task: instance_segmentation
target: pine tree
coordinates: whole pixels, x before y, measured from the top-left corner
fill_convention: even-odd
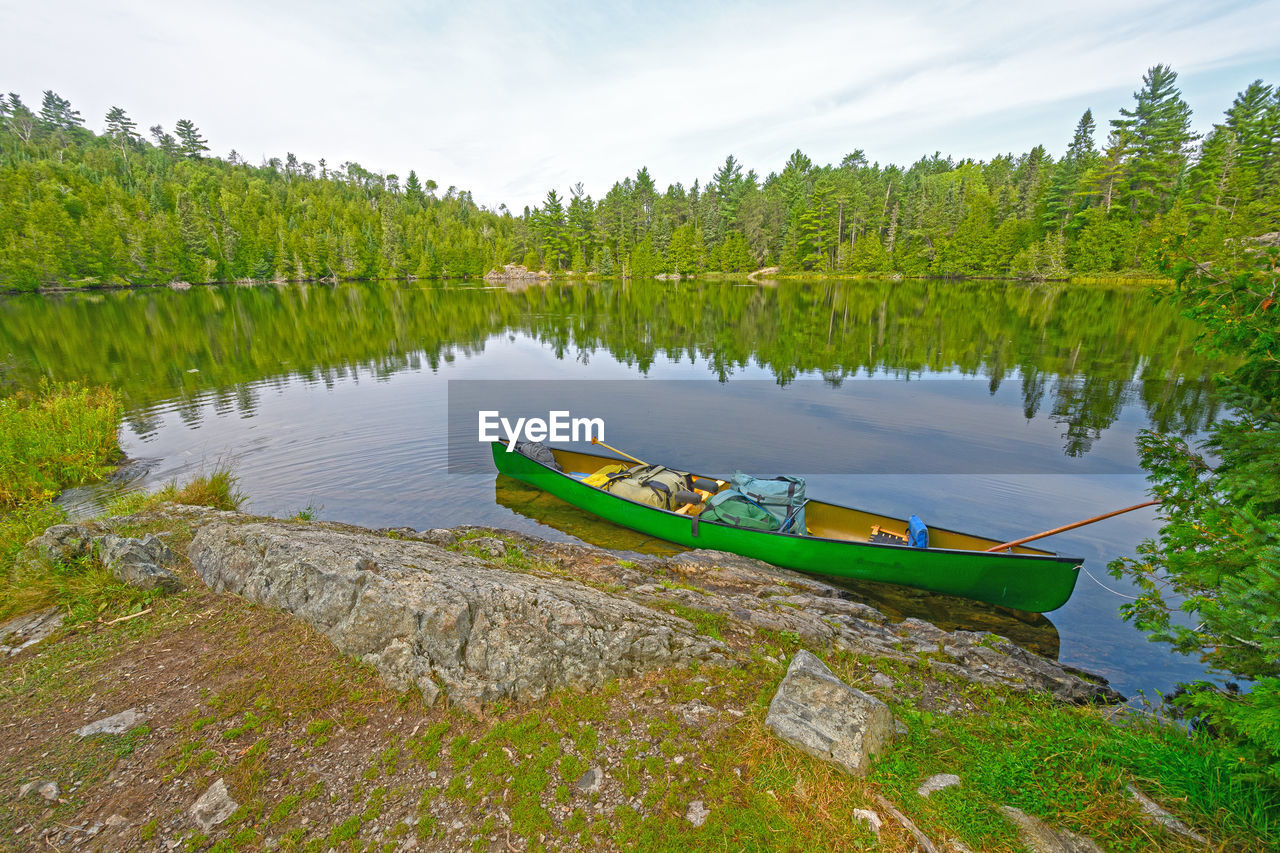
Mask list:
[[[40,123],[48,129],[53,130],[72,130],[83,126],[83,120],[78,111],[71,109],[70,102],[50,90],[44,90],[41,109],[39,115]]]
[[[172,156],[177,154],[179,150],[177,140],[163,129],[162,125],[157,124],[150,127],[149,132],[156,145],[166,154]]]
[[[1098,156],[1094,141],[1095,125],[1091,110],[1086,110],[1077,124],[1072,140],[1062,160],[1054,167],[1049,187],[1044,199],[1041,223],[1045,229],[1061,229],[1068,225],[1072,217],[1080,208],[1079,192],[1081,179],[1096,163]]]
[[[175,126],[175,132],[181,144],[181,152],[187,156],[197,160],[202,153],[209,150],[207,143],[191,120],[183,119],[177,122]]]
[[[25,144],[31,141],[37,122],[36,117],[16,93],[9,93],[3,126],[17,137]]]
[[[114,106],[106,113],[106,135],[112,138],[120,149],[127,162],[128,149],[134,146],[140,141],[140,137],[136,130],[136,122],[129,118],[122,108]]]
[[[406,179],[404,187],[406,200],[417,205],[421,205],[425,198],[420,181],[415,171],[411,169]]]
[[[1189,157],[1190,146],[1196,137],[1190,132],[1191,112],[1176,85],[1177,74],[1167,65],[1157,65],[1148,70],[1143,79],[1144,87],[1134,94],[1135,106],[1131,109],[1121,109],[1121,118],[1111,121],[1114,132],[1127,140],[1130,153],[1125,163],[1125,182],[1123,198],[1136,218],[1145,221],[1168,210]]]

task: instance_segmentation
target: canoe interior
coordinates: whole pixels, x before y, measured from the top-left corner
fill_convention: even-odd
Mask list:
[[[810,537],[853,542],[868,542],[874,526],[902,537],[906,536],[907,524],[905,520],[815,500],[809,500],[805,508],[807,529]],[[931,549],[944,549],[974,551],[983,551],[1003,541],[934,527],[929,525],[929,545]],[[604,466],[628,461],[617,457],[584,453],[570,450],[552,448],[553,454],[567,473],[592,473]],[[1012,553],[1041,556],[1055,556],[1054,552],[1023,546],[1012,549]],[[694,476],[706,479],[718,478],[695,473]]]

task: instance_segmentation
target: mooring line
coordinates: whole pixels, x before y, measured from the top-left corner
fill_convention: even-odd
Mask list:
[[[1083,565],[1079,568],[1099,586],[1105,590],[1115,595],[1131,600],[1138,600],[1138,597],[1125,594],[1112,589],[1096,579]]]

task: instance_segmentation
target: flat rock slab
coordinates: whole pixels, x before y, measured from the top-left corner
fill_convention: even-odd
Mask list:
[[[48,637],[62,625],[64,616],[58,608],[52,607],[35,613],[26,614],[0,623],[0,655],[15,655]]]
[[[958,775],[946,773],[940,773],[932,776],[927,779],[918,787],[917,792],[918,795],[925,798],[938,791],[961,784],[961,779]]]
[[[423,541],[392,539],[357,530],[285,522],[213,523],[201,527],[190,544],[189,555],[197,572],[210,587],[289,612],[318,629],[340,650],[371,663],[393,690],[417,686],[429,703],[442,691],[456,704],[474,712],[497,700],[536,701],[559,688],[591,689],[615,677],[630,675],[656,667],[728,660],[723,643],[698,634],[688,621],[575,582],[492,568],[488,563]]]
[[[75,731],[81,738],[100,734],[117,735],[124,734],[147,719],[148,715],[145,711],[138,708],[131,708],[88,724]]]
[[[1008,806],[1001,806],[1000,810],[1017,828],[1020,840],[1033,853],[1104,853],[1103,849],[1090,839],[1067,830],[1055,830],[1039,819],[1016,808]]]
[[[802,649],[795,656],[770,705],[765,724],[775,735],[820,759],[832,762],[854,775],[866,774],[872,755],[882,752],[894,734],[894,724],[891,712],[883,702],[840,681],[816,656]]]
[[[1128,785],[1127,790],[1140,807],[1144,817],[1151,822],[1161,826],[1170,832],[1188,839],[1204,846],[1208,846],[1209,842],[1205,837],[1194,831],[1185,823],[1148,797],[1132,785]]]

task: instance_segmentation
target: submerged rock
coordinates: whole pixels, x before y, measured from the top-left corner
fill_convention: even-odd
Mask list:
[[[881,752],[893,736],[893,719],[889,708],[881,701],[843,683],[813,654],[801,649],[795,656],[770,705],[765,724],[774,734],[815,757],[832,762],[854,775],[865,775],[873,755]]]
[[[590,689],[614,677],[633,674],[658,666],[725,661],[724,644],[698,635],[687,621],[571,581],[495,569],[483,561],[421,541],[390,539],[351,529],[281,522],[238,524],[213,523],[199,529],[188,550],[197,572],[211,587],[292,613],[324,633],[341,650],[370,662],[394,690],[418,686],[429,701],[443,688],[450,701],[473,711],[502,698],[533,702],[560,688]]]

